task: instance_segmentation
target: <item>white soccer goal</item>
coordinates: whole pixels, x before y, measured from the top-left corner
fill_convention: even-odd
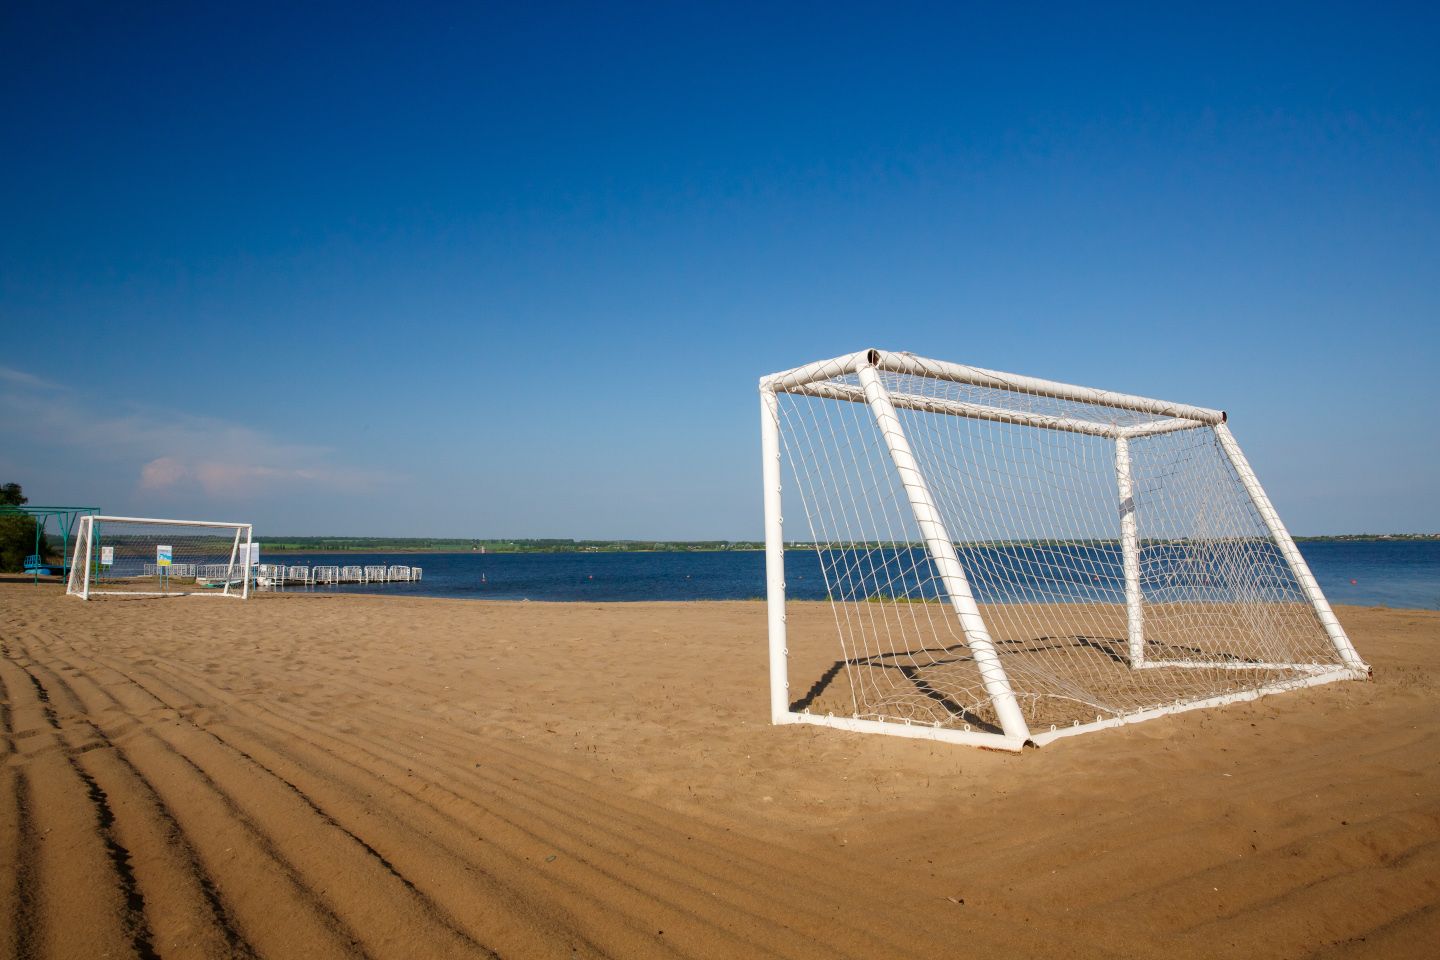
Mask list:
[[[871,349],[765,377],[760,380],[772,719],[1018,750],[1068,735],[1305,686],[1369,675],[1226,425],[1225,413]],[[830,617],[793,605],[787,618],[787,596],[828,601]],[[787,539],[781,513],[794,517]]]
[[[251,524],[104,516],[82,516],[67,583],[67,593],[87,599],[94,596],[172,596],[199,595],[249,598],[252,560],[259,552],[252,550]]]

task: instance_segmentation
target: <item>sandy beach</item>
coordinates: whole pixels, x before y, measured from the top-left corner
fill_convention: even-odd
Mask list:
[[[0,799],[0,957],[170,957],[1182,957],[1433,956],[1440,929],[1440,612],[1339,608],[1338,613],[1376,677],[1079,737],[1018,755],[766,723],[765,616],[761,603],[542,604],[320,595],[79,602],[48,586],[0,582],[0,699],[4,757]],[[796,629],[829,616],[824,606],[795,604]]]

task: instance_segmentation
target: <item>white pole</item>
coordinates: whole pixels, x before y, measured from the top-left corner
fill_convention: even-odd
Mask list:
[[[219,521],[200,521],[171,519],[131,517],[104,515],[94,515],[94,521],[115,521],[132,523],[174,526],[191,526],[237,528],[242,528],[250,524],[241,522]]]
[[[75,532],[75,545],[69,557],[66,558],[67,569],[66,584],[66,595],[75,595],[79,592],[75,589],[79,583],[80,559],[82,551],[84,524],[82,515],[77,524]]]
[[[1005,409],[979,404],[897,393],[888,393],[892,406],[898,409],[909,409],[955,416],[1112,438],[1125,435],[1121,428],[1113,425],[1069,417],[1045,415]],[[852,385],[829,382],[801,384],[791,389],[787,393],[862,403],[868,402],[862,389]],[[1191,428],[1205,426],[1200,422],[1174,421],[1186,424]]]
[[[807,365],[767,376],[761,380],[762,387],[792,393],[796,388],[846,375],[867,364],[872,364],[883,370],[1008,391],[1130,410],[1155,415],[1208,424],[1224,422],[1225,412],[1042,379],[918,357],[909,354],[870,350]]]
[[[1129,658],[1132,668],[1142,666],[1144,659],[1143,607],[1140,581],[1138,532],[1133,492],[1129,443],[1125,437],[1118,437],[1115,452],[1121,531],[1121,544],[1126,603]]]
[[[245,532],[246,536],[246,547],[243,568],[242,599],[248,599],[248,593],[250,584],[252,565],[252,560],[254,556],[253,543],[253,527],[247,525]]]
[[[957,615],[985,687],[994,705],[1003,731],[1009,737],[1021,740],[1028,739],[1029,730],[974,598],[950,536],[946,530],[893,407],[876,371],[876,357],[873,351],[856,370],[870,408],[904,486],[922,537]]]
[[[1329,638],[1345,665],[1355,671],[1369,672],[1369,667],[1358,655],[1339,622],[1300,552],[1282,522],[1226,424],[1222,423],[1213,426],[1220,444],[1290,568],[1313,607]]]
[[[790,722],[785,601],[784,556],[778,400],[774,390],[761,387],[762,472],[765,531],[767,602],[770,679],[770,703],[772,724],[784,724]]]
[[[86,539],[86,551],[82,595],[82,599],[88,600],[94,545],[96,523],[93,517],[87,517],[88,523],[88,535]]]
[[[857,366],[865,362],[867,351],[856,353],[828,360],[814,362],[800,367],[770,375],[761,379],[760,384],[762,390],[766,389],[782,392],[789,392],[793,387],[809,383],[823,381],[853,373]]]
[[[223,588],[223,595],[229,596],[230,592],[230,586],[232,578],[239,552],[239,546],[242,529],[237,526],[232,543],[232,550],[225,574],[225,584]]]

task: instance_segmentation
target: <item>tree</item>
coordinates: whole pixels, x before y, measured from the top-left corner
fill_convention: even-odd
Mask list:
[[[36,551],[36,521],[33,517],[18,513],[0,514],[0,571],[11,572],[23,570],[25,558]],[[0,506],[18,507],[29,501],[22,493],[21,485],[14,483],[0,484]],[[48,551],[48,545],[42,536],[39,547],[42,558]]]

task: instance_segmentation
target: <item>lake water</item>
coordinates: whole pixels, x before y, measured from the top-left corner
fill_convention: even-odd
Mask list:
[[[692,553],[436,554],[295,554],[263,556],[264,561],[297,565],[404,564],[424,567],[422,582],[363,586],[286,588],[499,600],[574,601],[729,600],[761,598],[765,593],[763,552]],[[1393,541],[1337,542],[1305,542],[1299,546],[1331,603],[1402,608],[1440,609],[1440,541]],[[814,551],[787,551],[787,594],[796,599],[824,599],[825,587]],[[1068,548],[1091,550],[1086,559],[1107,578],[1116,560],[1099,548]],[[984,596],[983,574],[975,586],[982,600],[1004,599]],[[975,560],[977,571],[985,563]]]

